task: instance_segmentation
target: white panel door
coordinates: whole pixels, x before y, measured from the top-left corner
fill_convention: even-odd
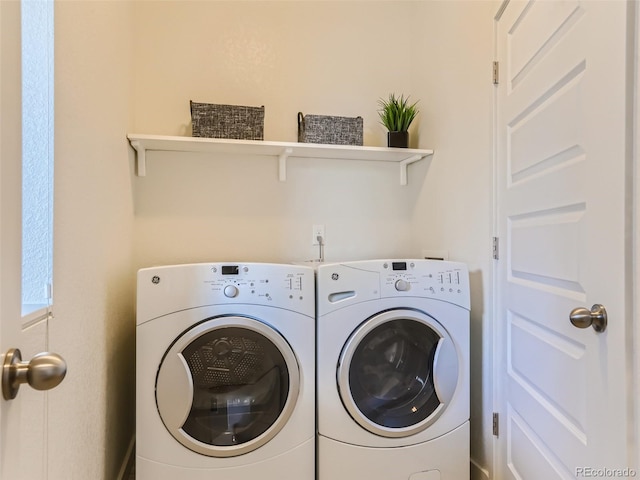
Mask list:
[[[21,70],[20,1],[0,1],[0,367],[9,348],[19,348],[24,360],[28,361],[36,354],[46,350],[47,326],[47,315],[23,317],[21,309],[21,235],[22,231],[21,180],[22,147],[21,138]],[[39,480],[47,478],[46,453],[46,393],[22,385],[15,399],[6,401],[0,394],[0,480]]]
[[[497,215],[500,255],[497,265],[498,345],[498,378],[500,418],[496,479],[548,480],[587,477],[606,469],[623,469],[629,466],[627,445],[629,398],[625,376],[628,354],[625,338],[630,316],[625,284],[626,268],[630,258],[625,240],[625,179],[627,122],[625,68],[627,4],[622,1],[510,1],[495,23],[500,76],[496,97],[497,159]],[[609,327],[602,334],[589,327],[580,330],[569,322],[570,312],[577,307],[590,307],[602,303],[608,312]]]

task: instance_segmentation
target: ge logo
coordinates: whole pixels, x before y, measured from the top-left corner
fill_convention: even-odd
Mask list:
[[[337,273],[333,273],[331,276],[332,280],[337,281],[339,278],[339,274]]]
[[[153,284],[156,284],[160,283],[160,277],[158,276],[153,276],[151,281],[152,281]]]

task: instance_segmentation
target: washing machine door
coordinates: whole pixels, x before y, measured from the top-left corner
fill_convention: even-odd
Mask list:
[[[407,309],[399,309],[380,313],[363,322],[352,334],[342,350],[337,371],[337,381],[342,402],[354,420],[369,432],[386,437],[406,437],[424,430],[436,420],[445,410],[454,394],[458,380],[458,357],[454,344],[446,330],[433,318],[421,312]]]
[[[267,443],[283,428],[294,409],[299,390],[300,374],[297,359],[287,341],[274,329],[262,321],[240,316],[224,316],[206,320],[183,333],[166,352],[159,369],[156,381],[156,400],[159,414],[167,429],[176,440],[191,450],[204,455],[216,457],[228,457],[248,453]]]

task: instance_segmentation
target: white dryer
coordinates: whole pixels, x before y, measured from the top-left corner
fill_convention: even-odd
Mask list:
[[[361,478],[371,480],[463,480],[469,478],[469,315],[470,303],[468,269],[461,263],[424,260],[375,260],[322,265],[317,270],[317,368],[318,480]]]
[[[301,266],[247,263],[174,265],[138,271],[136,398],[136,479],[141,480],[208,480],[212,478],[282,480],[284,471],[290,479],[313,480],[315,476],[315,308],[314,269]]]

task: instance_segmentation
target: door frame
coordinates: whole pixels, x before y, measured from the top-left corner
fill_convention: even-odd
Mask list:
[[[633,59],[628,69],[628,94],[635,100],[628,103],[630,110],[631,125],[629,125],[629,144],[630,153],[628,163],[628,184],[629,192],[627,196],[629,204],[629,233],[627,237],[631,266],[627,282],[628,298],[631,303],[629,309],[631,316],[628,327],[632,344],[632,354],[634,358],[628,359],[633,383],[630,387],[630,392],[634,392],[631,418],[634,424],[631,452],[632,464],[635,469],[640,470],[640,206],[640,66],[640,61],[638,57],[640,53],[640,9],[636,2],[628,2],[628,23],[633,32],[633,37],[629,42],[630,53],[629,57]]]

